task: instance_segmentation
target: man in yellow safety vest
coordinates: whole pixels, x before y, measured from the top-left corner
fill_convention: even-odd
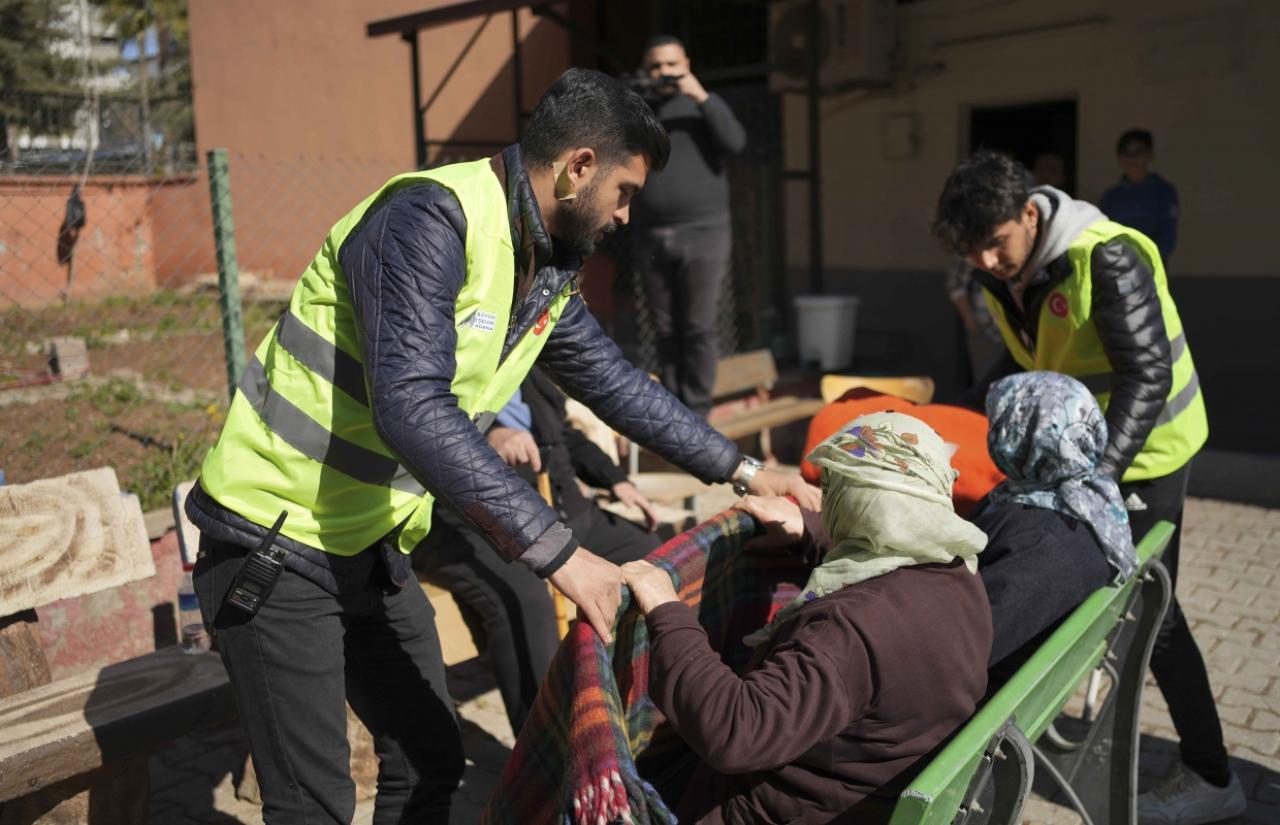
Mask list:
[[[974,268],[1007,350],[1003,359],[963,400],[981,408],[987,385],[1016,370],[1049,370],[1076,377],[1092,391],[1106,414],[1108,441],[1100,469],[1119,480],[1135,541],[1160,520],[1172,521],[1178,529],[1163,558],[1176,585],[1180,532],[1191,459],[1206,441],[1208,428],[1200,382],[1156,243],[1136,230],[1108,220],[1101,210],[1049,186],[1033,187],[1029,173],[1014,160],[997,152],[979,151],[951,171],[938,202],[934,231],[950,252],[965,257]],[[1243,813],[1246,802],[1238,779],[1230,770],[1222,732],[1203,659],[1175,597],[1159,632],[1150,664],[1180,737],[1181,762],[1167,781],[1138,800],[1143,824],[1182,825],[1217,821]]]
[[[621,356],[591,315],[575,288],[582,256],[606,232],[628,220],[630,201],[670,152],[666,133],[639,96],[598,72],[571,69],[554,82],[536,106],[521,142],[490,158],[395,177],[337,222],[300,278],[286,311],[252,357],[186,508],[203,535],[194,580],[205,621],[215,634],[251,747],[268,823],[348,823],[354,812],[354,786],[347,767],[346,702],[372,732],[380,764],[374,822],[447,823],[451,796],[463,772],[463,756],[430,605],[411,573],[409,555],[430,531],[433,510],[442,505],[489,541],[505,560],[520,562],[564,592],[607,641],[620,600],[620,570],[581,546],[557,514],[493,451],[484,432],[536,362],[612,427],[708,482],[730,481],[743,492],[793,494],[816,505],[817,492],[794,477],[766,471]]]

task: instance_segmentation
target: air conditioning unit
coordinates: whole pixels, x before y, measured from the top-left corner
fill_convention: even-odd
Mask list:
[[[816,4],[818,18],[816,52],[819,68],[819,88],[828,92],[859,86],[886,85],[891,79],[891,56],[895,41],[895,0],[819,0]],[[810,0],[778,0],[769,4],[769,28],[770,88],[775,91],[807,91],[810,53],[809,32]]]

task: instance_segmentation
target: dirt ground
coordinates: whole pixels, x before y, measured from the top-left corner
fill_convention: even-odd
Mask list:
[[[114,466],[123,489],[139,494],[144,510],[166,506],[174,485],[195,475],[200,461],[221,427],[228,399],[226,365],[219,307],[215,296],[160,293],[151,296],[32,310],[12,309],[0,314],[0,467],[7,483],[19,483],[95,467]],[[47,371],[44,341],[65,335],[84,339],[90,364],[89,375],[75,380],[51,381]],[[244,308],[246,352],[251,352],[283,308],[279,302],[246,302]]]

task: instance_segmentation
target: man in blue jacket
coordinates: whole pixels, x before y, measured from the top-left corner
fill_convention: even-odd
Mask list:
[[[1117,145],[1117,158],[1122,171],[1122,179],[1103,194],[1099,206],[1108,218],[1118,223],[1137,229],[1156,243],[1163,262],[1167,268],[1176,243],[1179,214],[1178,194],[1175,187],[1149,168],[1154,156],[1154,141],[1151,132],[1143,129],[1131,129],[1122,134]]]

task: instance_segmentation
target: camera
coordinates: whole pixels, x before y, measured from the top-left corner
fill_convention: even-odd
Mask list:
[[[643,70],[639,70],[633,73],[623,75],[621,79],[630,89],[634,91],[647,101],[652,102],[660,100],[670,91],[677,87],[682,76],[678,75],[661,75],[655,78]]]

